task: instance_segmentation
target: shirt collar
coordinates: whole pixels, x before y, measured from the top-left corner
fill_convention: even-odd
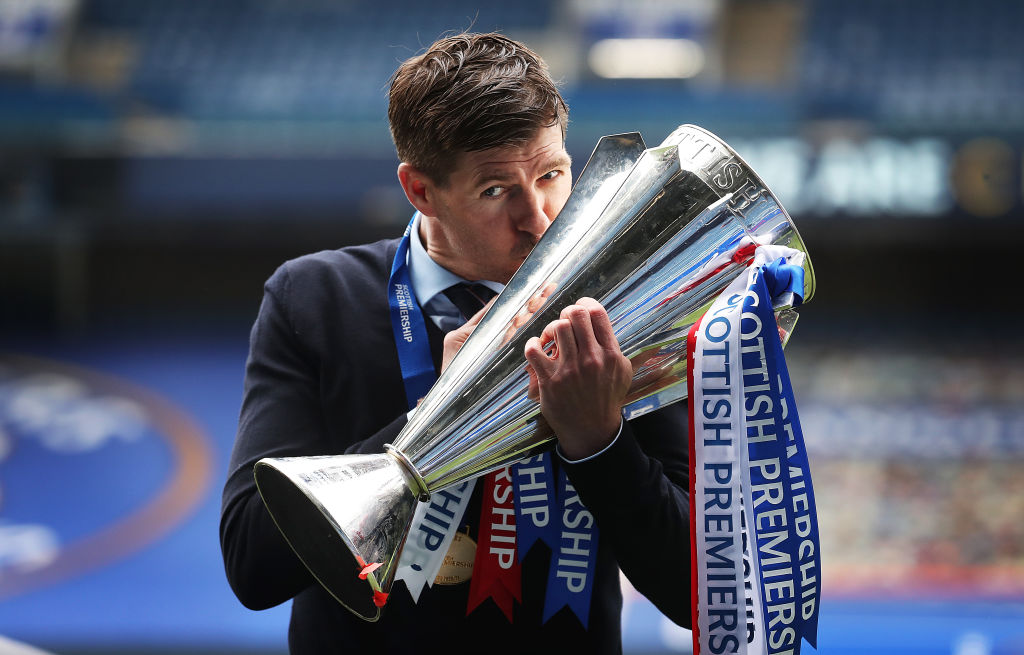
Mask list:
[[[421,306],[426,306],[435,296],[454,284],[462,282],[469,282],[446,269],[431,258],[427,253],[420,239],[419,227],[422,216],[418,211],[414,217],[410,238],[410,246],[408,260],[410,280],[417,300]],[[478,281],[499,293],[504,288],[502,284],[490,281]]]

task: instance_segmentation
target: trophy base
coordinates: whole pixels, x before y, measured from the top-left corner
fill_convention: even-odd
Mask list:
[[[290,546],[320,584],[339,602],[359,617],[372,622],[378,619],[394,578],[400,550],[411,524],[417,501],[403,468],[397,459],[388,454],[264,459],[257,462],[254,470],[257,486],[272,518]],[[359,515],[356,509],[364,498],[374,498],[373,511]],[[362,574],[375,563],[380,566]]]

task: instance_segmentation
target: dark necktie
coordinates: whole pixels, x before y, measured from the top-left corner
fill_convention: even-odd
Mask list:
[[[476,283],[458,283],[442,291],[459,310],[463,316],[467,320],[477,313],[496,293],[485,285]]]

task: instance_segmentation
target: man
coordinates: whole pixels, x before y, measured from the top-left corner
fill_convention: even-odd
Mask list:
[[[388,304],[391,277],[406,273],[424,321],[435,371],[444,368],[480,319],[482,311],[463,323],[474,310],[459,310],[444,289],[455,281],[481,282],[477,296],[502,289],[564,205],[571,188],[570,159],[564,148],[567,108],[540,58],[523,45],[497,34],[464,34],[441,40],[403,64],[391,81],[389,119],[399,157],[398,180],[417,211],[407,238],[313,254],[286,263],[270,278],[252,335],[239,428],[223,499],[221,538],[228,579],[242,603],[261,610],[294,598],[288,642],[292,653],[383,652],[555,652],[620,653],[620,616],[622,603],[617,566],[668,616],[680,624],[689,622],[689,569],[685,406],[679,404],[624,424],[620,412],[633,370],[619,349],[604,309],[592,299],[580,299],[526,346],[524,361],[531,371],[531,392],[559,440],[553,467],[564,472],[588,510],[597,533],[588,606],[580,616],[566,608],[550,613],[545,596],[555,556],[539,544],[521,560],[521,601],[503,610],[492,600],[468,605],[472,577],[424,589],[417,601],[397,582],[378,623],[367,623],[347,611],[322,588],[291,551],[265,509],[253,482],[253,465],[259,458],[379,452],[399,434],[418,398],[396,342]],[[481,539],[481,485],[477,485],[458,527],[466,544]],[[558,355],[546,355],[542,345],[554,340]]]

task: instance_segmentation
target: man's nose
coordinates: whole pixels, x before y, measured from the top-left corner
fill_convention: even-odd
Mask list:
[[[547,198],[543,190],[529,189],[522,192],[514,210],[515,214],[514,218],[516,229],[536,235],[542,235],[555,217],[549,215]]]

